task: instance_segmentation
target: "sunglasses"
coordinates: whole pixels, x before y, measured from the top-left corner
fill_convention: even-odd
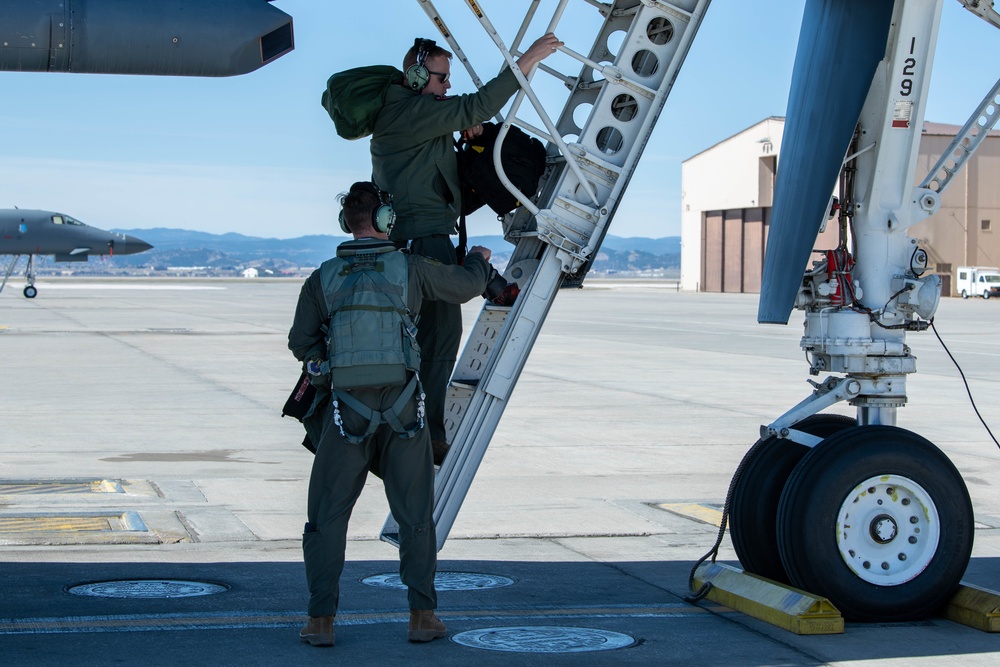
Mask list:
[[[428,73],[438,76],[442,85],[448,82],[450,76],[450,72],[437,72],[429,70],[428,69]]]

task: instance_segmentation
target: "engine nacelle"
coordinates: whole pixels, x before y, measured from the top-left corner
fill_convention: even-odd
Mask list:
[[[160,0],[145,2],[130,0],[5,0],[0,6],[0,71],[61,72],[218,77],[244,74],[255,70],[292,50],[294,46],[291,17],[263,0]]]

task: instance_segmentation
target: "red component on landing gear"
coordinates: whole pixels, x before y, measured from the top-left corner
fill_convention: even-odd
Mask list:
[[[827,262],[827,282],[836,286],[830,295],[831,304],[835,306],[843,306],[853,304],[853,292],[852,272],[854,265],[854,259],[845,249],[826,250]]]

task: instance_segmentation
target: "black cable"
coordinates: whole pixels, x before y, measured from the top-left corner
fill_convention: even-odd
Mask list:
[[[762,446],[764,439],[759,439],[744,456],[731,479],[727,492],[720,523],[720,527],[716,541],[712,548],[695,563],[690,572],[688,582],[688,587],[692,594],[683,598],[686,602],[695,603],[701,600],[709,593],[713,586],[711,582],[706,582],[695,592],[694,587],[695,574],[699,566],[710,557],[714,563],[727,528],[731,501],[735,485],[741,474],[743,469],[756,451]]]
[[[937,331],[934,325],[933,317],[930,321],[930,327],[939,341],[946,353],[954,364],[960,375],[970,400],[970,402],[976,415],[995,444],[1000,448],[1000,443],[994,435],[979,411],[974,400],[968,383],[963,371]]]

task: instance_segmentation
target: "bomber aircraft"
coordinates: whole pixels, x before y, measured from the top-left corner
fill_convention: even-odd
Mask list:
[[[23,293],[26,298],[33,298],[38,294],[34,284],[35,277],[34,258],[38,255],[53,255],[56,262],[86,262],[91,255],[135,254],[151,249],[151,245],[133,236],[101,230],[83,223],[67,215],[50,211],[11,209],[1,209],[0,214],[0,255],[12,255],[13,258],[7,267],[0,288],[1,293],[22,255],[27,255],[27,264],[25,272],[26,282]]]
[[[154,3],[128,3],[127,8],[118,0],[4,0],[0,5],[0,71],[51,72],[208,77],[224,77],[249,73],[290,52],[294,47],[292,18],[265,0],[160,0]],[[153,247],[136,238],[99,230],[58,212],[15,210],[0,210],[0,254],[14,256],[0,284],[1,293],[22,254],[28,256],[24,297],[36,297],[34,262],[35,255],[54,255],[56,261],[86,261],[89,255],[134,254]]]

